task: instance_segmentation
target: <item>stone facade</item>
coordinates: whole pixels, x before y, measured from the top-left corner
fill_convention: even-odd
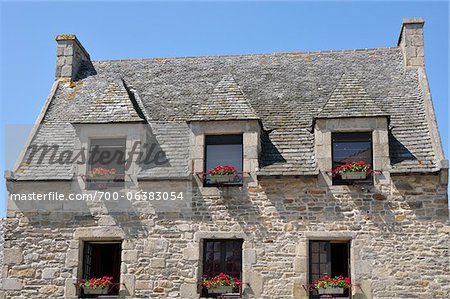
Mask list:
[[[131,158],[132,166],[126,169],[123,187],[112,187],[109,191],[125,196],[118,200],[88,201],[8,201],[2,268],[2,298],[79,298],[75,283],[83,276],[86,242],[121,242],[119,298],[201,298],[198,283],[203,273],[204,239],[237,239],[242,241],[242,298],[262,299],[310,298],[304,286],[310,282],[309,246],[312,241],[344,241],[349,243],[349,273],[353,282],[351,298],[359,299],[424,298],[450,298],[448,180],[448,161],[444,158],[423,63],[423,19],[405,19],[397,48],[321,53],[296,53],[227,57],[91,62],[88,54],[74,35],[58,35],[56,80],[27,145],[56,144],[63,153],[87,150],[94,138],[126,139],[124,146],[129,153],[140,142],[150,143],[165,163],[145,165]],[[93,196],[98,191],[88,189],[84,181],[89,169],[84,163],[54,163],[48,157],[39,163],[29,163],[30,148],[25,148],[14,171],[6,174],[8,192],[12,194],[57,193]],[[334,186],[329,172],[332,166],[332,135],[336,132],[372,132],[373,184],[368,182]],[[205,135],[242,134],[243,186],[202,186],[205,167]],[[127,200],[126,193],[140,191],[184,192],[184,199],[176,202]]]
[[[94,209],[88,217],[69,213],[57,215],[34,213],[9,212],[3,273],[7,274],[3,286],[8,298],[76,298],[73,282],[80,276],[80,249],[84,240],[123,240],[122,251],[121,280],[126,285],[121,292],[121,298],[198,298],[197,282],[201,273],[201,240],[205,238],[243,238],[243,266],[244,298],[308,298],[302,285],[308,282],[308,240],[325,239],[329,240],[342,239],[351,240],[351,276],[357,286],[353,290],[353,298],[448,298],[450,281],[448,273],[448,246],[449,236],[447,194],[446,186],[441,184],[438,175],[405,176],[393,176],[390,186],[381,192],[349,186],[320,187],[316,178],[262,179],[257,187],[197,188],[193,199],[192,214],[188,216],[170,213],[150,213],[147,206],[144,213],[120,213],[110,214]],[[145,188],[154,189],[158,183],[150,183]]]
[[[4,231],[5,225],[5,219],[0,219],[0,266],[2,270],[3,268],[3,259],[4,241],[4,237],[5,229]],[[3,271],[0,271],[0,298],[4,298],[4,294],[1,290],[3,289]]]

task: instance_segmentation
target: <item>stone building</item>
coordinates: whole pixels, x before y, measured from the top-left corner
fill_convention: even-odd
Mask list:
[[[196,298],[213,296],[197,285],[202,276],[223,272],[242,279],[241,298],[319,298],[307,285],[323,275],[343,275],[352,278],[352,288],[341,296],[348,298],[448,298],[450,288],[448,202],[447,196],[448,162],[444,157],[424,65],[423,19],[404,19],[396,48],[225,56],[92,61],[88,53],[74,35],[58,35],[56,79],[47,100],[15,169],[5,175],[9,195],[4,246],[3,290],[5,298],[86,298],[76,284],[79,278],[112,275],[114,284],[106,298]],[[361,160],[371,165],[360,179],[348,179],[333,172],[336,167]],[[234,165],[237,173],[219,184],[207,171],[218,165]],[[95,154],[138,153],[105,163],[91,159]],[[96,177],[93,170],[106,172]],[[101,195],[94,200],[81,199]]]

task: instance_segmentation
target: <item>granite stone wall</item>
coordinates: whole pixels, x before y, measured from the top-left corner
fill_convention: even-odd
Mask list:
[[[3,268],[3,258],[4,240],[4,235],[5,231],[4,230],[5,220],[6,219],[2,218],[0,220],[0,266],[2,270]],[[3,271],[0,271],[0,298],[4,298],[3,287]]]
[[[391,185],[381,192],[369,186],[338,186],[320,187],[316,177],[280,178],[262,178],[257,186],[249,187],[206,188],[193,186],[194,194],[189,212],[154,211],[150,202],[136,204],[132,210],[110,213],[100,206],[92,206],[90,214],[41,211],[23,213],[9,206],[3,272],[3,287],[7,298],[77,298],[73,282],[81,276],[82,241],[122,239],[121,280],[124,283],[119,298],[199,298],[197,283],[201,273],[202,240],[206,238],[243,238],[243,266],[244,298],[284,299],[291,298],[309,298],[302,285],[308,282],[308,240],[349,240],[351,244],[351,276],[354,283],[352,298],[448,298],[450,289],[447,186],[441,184],[437,175],[391,176]],[[145,188],[156,188],[161,182],[147,182]]]

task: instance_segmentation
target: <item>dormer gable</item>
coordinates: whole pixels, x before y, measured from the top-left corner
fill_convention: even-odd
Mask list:
[[[341,77],[336,87],[328,100],[325,104],[319,111],[315,118],[328,118],[351,117],[367,117],[388,116],[388,113],[384,112],[370,96],[369,96],[356,75],[346,72]]]
[[[191,121],[210,121],[214,120],[218,121],[225,120],[258,120],[259,118],[240,87],[231,74],[225,74],[217,84],[212,92],[206,101],[202,103],[198,110],[191,119]]]

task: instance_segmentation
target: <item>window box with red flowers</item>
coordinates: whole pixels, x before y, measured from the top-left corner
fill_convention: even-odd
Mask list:
[[[232,166],[217,166],[209,170],[207,174],[209,183],[213,184],[232,183],[236,181],[237,177],[237,170]]]
[[[112,284],[112,281],[113,277],[104,276],[100,278],[92,278],[80,279],[79,283],[79,287],[83,290],[83,294],[88,295],[101,295],[108,294],[110,285]]]
[[[325,294],[343,294],[345,289],[347,289],[351,288],[351,280],[349,277],[337,276],[333,278],[329,277],[325,275],[324,277],[320,278],[314,282],[314,287],[318,290],[318,294],[320,295]]]
[[[223,273],[221,273],[213,277],[209,277],[206,275],[203,276],[200,284],[202,288],[207,288],[209,294],[216,294],[233,293],[234,288],[239,288],[241,281],[238,279]]]
[[[116,177],[116,169],[114,168],[109,169],[100,167],[95,167],[97,168],[94,168],[90,171],[89,172],[87,176],[90,180],[95,181],[110,181],[112,182]]]
[[[367,174],[369,173],[370,169],[370,165],[365,163],[364,161],[361,161],[357,162],[351,162],[344,165],[340,166],[333,170],[334,173],[340,176],[342,180],[363,180],[367,178]]]
[[[115,168],[111,168],[95,167],[90,170],[83,178],[87,184],[87,189],[93,189],[100,190],[105,189],[108,187],[119,187],[123,185],[124,179],[124,174],[118,174]]]

